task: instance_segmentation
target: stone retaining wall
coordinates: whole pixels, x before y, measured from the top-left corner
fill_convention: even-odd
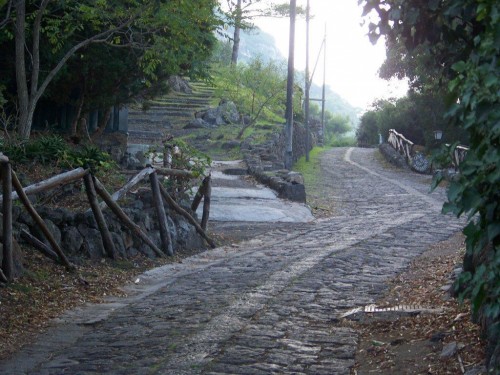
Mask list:
[[[79,258],[84,257],[92,259],[99,259],[105,256],[105,252],[97,225],[91,212],[85,213],[77,213],[62,208],[52,209],[41,205],[37,210],[46,223],[49,229],[67,256],[77,264]],[[141,189],[127,204],[123,209],[133,222],[137,224],[160,249],[161,243],[158,223],[150,189]],[[153,258],[157,255],[150,248],[124,226],[109,209],[105,209],[103,213],[119,256],[127,258],[141,254]],[[168,214],[168,222],[174,250],[202,248],[204,246],[203,241],[192,226],[183,218],[171,211],[165,205],[165,209]],[[13,212],[14,230],[18,235],[23,228],[42,241],[47,243],[45,238],[28,213],[19,206],[15,206]]]
[[[251,137],[247,139],[242,143],[241,148],[249,173],[255,177],[258,181],[268,186],[277,192],[279,197],[298,202],[306,203],[306,197],[304,183],[302,176],[296,172],[286,170],[284,165],[286,146],[285,126],[281,131],[272,135],[267,141],[256,145],[252,143],[253,139]],[[306,128],[301,124],[296,123],[294,127],[293,142],[293,161],[296,161],[306,153]],[[311,149],[318,144],[318,132],[314,131],[310,133]]]

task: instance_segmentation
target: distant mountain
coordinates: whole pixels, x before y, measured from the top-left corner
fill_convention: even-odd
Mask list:
[[[249,31],[242,31],[240,35],[241,41],[240,40],[239,61],[248,62],[253,58],[259,56],[265,61],[269,60],[286,61],[286,59],[281,53],[277,47],[274,37],[270,34],[263,31],[257,28]],[[362,109],[353,106],[327,85],[325,88],[325,99],[326,97],[325,109],[334,114],[338,114],[349,117],[353,125],[357,127]],[[314,99],[321,99],[322,95],[322,87],[314,83],[311,86],[310,97]],[[304,77],[304,71],[298,75]],[[303,80],[297,84],[304,84],[304,78]],[[316,103],[321,106],[321,101]]]
[[[247,62],[255,57],[260,56],[264,61],[273,60],[286,60],[277,47],[274,37],[270,34],[264,32],[257,28],[252,30],[242,31],[240,35],[240,45],[238,59],[243,62]]]

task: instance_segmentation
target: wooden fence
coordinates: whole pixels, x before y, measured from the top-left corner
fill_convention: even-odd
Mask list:
[[[102,212],[107,206],[129,230],[136,235],[154,251],[157,256],[173,255],[173,251],[165,208],[163,202],[193,225],[196,230],[212,249],[216,247],[215,243],[205,232],[209,216],[211,187],[211,179],[208,175],[203,181],[196,194],[191,205],[192,212],[196,210],[204,197],[203,213],[201,224],[176,202],[159,182],[158,175],[181,178],[195,178],[190,171],[176,169],[147,167],[141,171],[119,190],[112,195],[107,192],[104,186],[88,169],[78,168],[23,188],[7,157],[0,152],[0,176],[2,184],[2,194],[0,198],[2,205],[3,234],[0,238],[3,246],[3,255],[0,270],[0,281],[5,282],[11,281],[14,275],[13,252],[14,239],[12,233],[12,201],[19,198],[23,205],[38,226],[50,244],[50,248],[27,232],[22,232],[23,238],[48,257],[64,265],[67,269],[71,270],[75,268],[70,262],[42,219],[26,195],[45,191],[82,179],[84,184],[91,211],[96,221],[107,256],[113,259],[117,258],[117,253]],[[119,199],[146,177],[149,177],[156,212],[159,223],[161,243],[161,249],[154,244],[138,225],[131,220],[117,203]],[[104,202],[98,203],[97,196],[100,196]]]
[[[454,167],[456,171],[459,167],[459,166],[464,160],[466,156],[469,149],[468,147],[462,146],[456,146],[454,150],[453,149],[452,161],[453,167]]]
[[[411,160],[413,155],[413,151],[414,143],[407,139],[401,134],[396,132],[394,129],[390,129],[389,132],[388,143],[402,155],[406,158],[407,163],[409,164]]]
[[[388,143],[401,154],[405,157],[408,164],[410,164],[413,154],[414,143],[405,138],[402,134],[397,133],[394,129],[390,129],[389,132]],[[452,149],[450,144],[446,144],[446,145],[450,151],[451,161],[452,166],[456,171],[459,167],[459,166],[464,160],[468,152],[469,148],[464,146],[458,145]]]

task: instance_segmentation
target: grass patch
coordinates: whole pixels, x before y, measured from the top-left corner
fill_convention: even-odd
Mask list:
[[[308,204],[312,210],[314,216],[318,218],[331,216],[334,209],[332,202],[329,196],[324,192],[329,190],[326,185],[332,183],[328,181],[324,181],[320,161],[322,153],[330,149],[329,147],[315,147],[310,152],[310,161],[306,163],[305,157],[301,157],[294,166],[294,170],[301,173],[304,178],[304,182]]]
[[[299,172],[303,175],[306,185],[306,190],[309,185],[314,185],[317,180],[319,176],[320,168],[320,160],[319,156],[328,149],[324,147],[314,147],[309,154],[309,162],[307,162],[305,156],[302,156],[295,164],[293,168],[295,171]]]

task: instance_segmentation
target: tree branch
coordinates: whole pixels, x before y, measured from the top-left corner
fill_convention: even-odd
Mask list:
[[[7,24],[10,20],[10,15],[12,8],[12,1],[14,0],[9,0],[7,7],[6,14],[3,20],[1,21],[0,22],[0,29],[6,26]]]
[[[31,75],[31,87],[30,94],[31,96],[35,95],[37,89],[39,77],[40,59],[40,37],[41,25],[43,14],[50,0],[42,0],[40,7],[37,11],[33,26],[32,47],[32,55],[33,67]]]
[[[102,32],[82,41],[74,46],[63,56],[59,62],[49,73],[36,93],[33,97],[33,101],[37,102],[43,94],[45,90],[49,84],[52,80],[62,68],[69,58],[74,55],[76,51],[92,43],[105,43],[109,38],[111,36],[118,31],[121,30],[131,24],[137,17],[133,17],[115,28]]]

